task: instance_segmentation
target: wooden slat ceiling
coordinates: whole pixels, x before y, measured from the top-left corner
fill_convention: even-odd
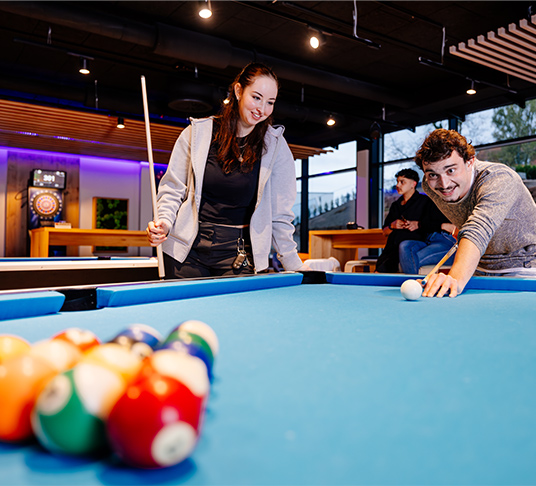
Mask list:
[[[131,160],[148,161],[147,142],[144,121],[125,119],[125,129],[118,129],[116,117],[16,102],[0,99],[0,146],[29,149]],[[174,144],[183,128],[151,122],[150,129],[154,163],[167,164]],[[303,159],[330,151],[317,148],[294,145],[289,145],[295,159]]]
[[[470,39],[466,42],[461,42],[456,46],[451,46],[449,52],[454,55],[477,63],[492,69],[500,71],[532,83],[536,83],[536,14],[531,19],[531,23],[524,19],[520,20],[519,25],[509,23],[508,30],[500,28],[496,32],[488,32],[487,36],[479,35],[476,40]]]

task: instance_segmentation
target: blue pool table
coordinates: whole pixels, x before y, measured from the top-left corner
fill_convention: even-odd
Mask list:
[[[165,335],[177,324],[190,318],[207,322],[218,334],[220,347],[202,436],[191,457],[176,467],[158,470],[140,470],[127,467],[114,458],[75,458],[51,455],[35,443],[20,446],[0,443],[0,483],[7,485],[147,485],[269,485],[448,484],[453,485],[536,484],[536,280],[489,278],[472,278],[463,294],[455,298],[403,300],[399,288],[405,277],[400,275],[315,273],[321,283],[305,284],[313,274],[287,274],[98,287],[95,310],[61,312],[65,296],[56,290],[0,295],[0,308],[9,309],[14,300],[33,302],[37,316],[16,316],[17,309],[32,306],[16,305],[0,319],[0,333],[14,333],[34,342],[71,326],[92,329],[104,342],[132,323],[146,323]]]

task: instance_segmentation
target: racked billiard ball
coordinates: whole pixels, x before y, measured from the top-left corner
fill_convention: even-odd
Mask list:
[[[211,382],[213,378],[213,356],[211,351],[207,344],[196,336],[184,331],[180,331],[176,333],[176,339],[163,342],[158,346],[157,351],[164,350],[171,350],[188,354],[201,360],[205,364],[207,375]]]
[[[98,337],[91,331],[84,329],[74,327],[66,329],[55,335],[51,338],[52,340],[57,339],[66,341],[74,345],[82,352],[84,352],[95,346],[99,345],[101,343]]]
[[[30,350],[31,346],[30,343],[21,337],[14,335],[4,334],[0,336],[0,364],[8,359],[25,353]]]
[[[111,343],[115,343],[125,347],[142,358],[142,359],[150,355],[162,338],[159,332],[147,325],[143,324],[132,324],[122,331],[109,341]]]
[[[144,380],[155,374],[171,378],[185,385],[195,395],[201,398],[205,403],[208,398],[210,390],[210,385],[205,364],[200,359],[185,353],[178,353],[170,349],[156,350],[144,363],[136,381]]]
[[[191,344],[197,347],[202,349],[204,353],[207,357],[209,361],[210,366],[212,369],[214,362],[214,355],[212,349],[206,340],[198,334],[189,331],[183,330],[179,327],[174,331],[162,342],[157,346],[157,349],[164,348],[169,343],[178,340],[190,345]]]
[[[73,344],[67,341],[52,339],[44,339],[46,340],[39,341],[32,345],[28,354],[41,357],[46,360],[56,368],[58,373],[73,367],[80,359],[82,354],[78,348]]]
[[[131,353],[129,349],[116,343],[105,343],[98,346],[93,347],[82,356],[80,362],[91,363],[100,365],[118,373],[124,378],[127,383],[131,382],[135,378],[141,367],[142,357],[134,353]]]
[[[30,415],[32,409],[39,394],[50,380],[57,374],[57,370],[51,363],[39,356],[26,354],[13,357],[0,365],[0,440],[16,442],[26,440],[33,437]]]
[[[196,320],[187,320],[178,325],[176,328],[171,331],[170,336],[176,331],[180,330],[189,332],[193,334],[196,334],[205,340],[211,348],[214,358],[216,358],[219,352],[219,341],[217,336],[213,329],[209,325],[202,321]]]
[[[75,455],[99,453],[107,449],[107,441],[105,429],[105,422],[114,404],[125,390],[128,383],[117,373],[100,365],[89,363],[80,363],[72,369],[57,375],[49,382],[37,399],[32,415],[32,426],[37,439],[47,449],[52,452]]]
[[[198,431],[203,410],[203,399],[192,393],[188,387],[173,378],[155,373],[129,386],[111,410],[106,426],[111,449],[126,463],[139,468],[159,468],[173,466],[190,456],[198,440]]]
[[[115,342],[116,339],[121,336],[125,336],[131,338],[135,342],[142,342],[148,345],[152,348],[154,348],[162,338],[161,334],[156,330],[150,326],[143,324],[130,324],[127,328],[123,330],[115,336],[116,337],[109,342]]]

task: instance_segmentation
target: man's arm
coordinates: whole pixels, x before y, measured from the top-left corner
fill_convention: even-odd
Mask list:
[[[462,238],[459,243],[454,262],[448,275],[440,273],[431,276],[422,294],[425,297],[431,297],[435,296],[440,297],[447,295],[454,297],[462,292],[475,270],[480,260],[481,256],[480,251],[474,243],[466,238]]]

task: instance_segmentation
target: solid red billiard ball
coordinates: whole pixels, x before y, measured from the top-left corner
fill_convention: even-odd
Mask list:
[[[195,395],[183,384],[172,378],[154,373],[147,377],[130,385],[111,410],[107,423],[109,441],[113,451],[126,463],[139,468],[157,468],[173,466],[190,456],[196,444],[203,411],[203,398]]]

